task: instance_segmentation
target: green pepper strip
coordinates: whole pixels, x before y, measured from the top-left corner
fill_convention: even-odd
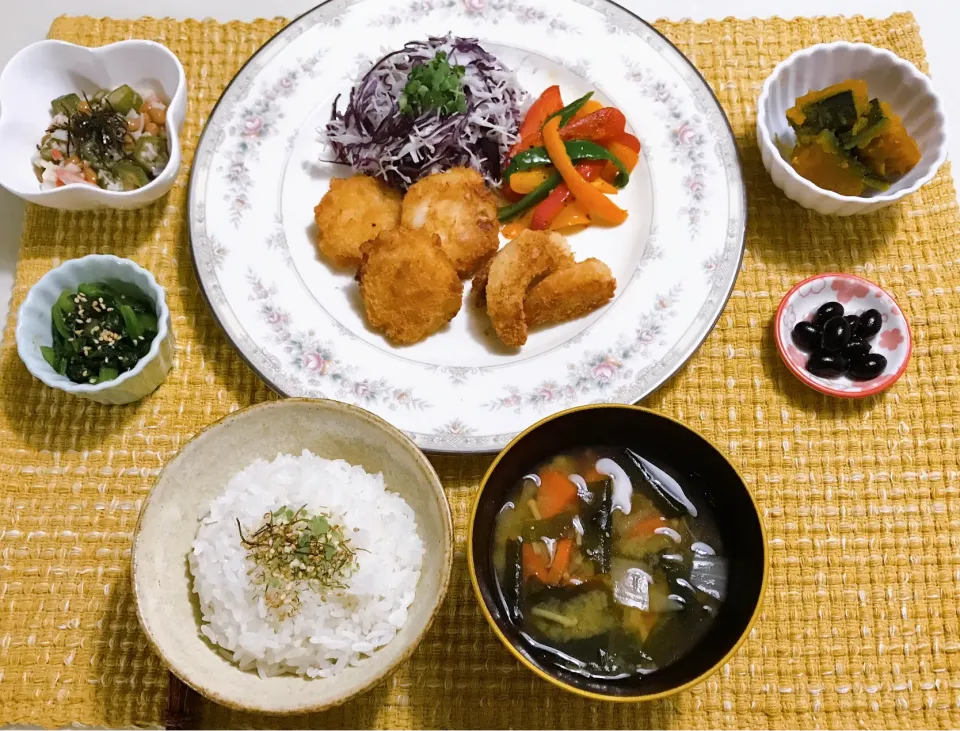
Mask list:
[[[573,140],[565,143],[565,148],[570,158],[575,162],[585,160],[604,160],[613,163],[618,169],[618,173],[614,181],[614,185],[619,188],[625,187],[629,181],[629,172],[619,158],[597,143],[585,140]],[[551,166],[552,162],[544,147],[535,147],[517,154],[511,161],[504,174],[504,180],[508,182],[512,174],[540,167]]]
[[[554,113],[550,115],[544,120],[544,124],[554,117],[559,116],[561,128],[567,124],[593,95],[594,92],[591,91]]]
[[[498,209],[498,219],[502,222],[512,219],[541,202],[562,182],[562,176],[555,172],[542,183],[535,188],[518,201],[510,205],[502,207]]]

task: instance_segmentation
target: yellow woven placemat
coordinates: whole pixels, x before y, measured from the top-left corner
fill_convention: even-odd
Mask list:
[[[771,576],[761,619],[738,655],[716,675],[689,691],[662,702],[629,706],[594,703],[564,694],[520,668],[485,626],[466,579],[464,548],[467,509],[488,458],[451,456],[434,459],[453,507],[458,549],[449,599],[419,651],[391,680],[343,708],[304,718],[274,719],[241,715],[201,701],[173,682],[138,630],[130,587],[129,546],[139,507],[162,465],[202,426],[234,408],[272,397],[219,332],[201,299],[191,266],[185,222],[185,188],[194,145],[213,104],[240,64],[284,24],[282,20],[230,23],[60,18],[50,36],[93,46],[136,36],[167,44],[184,62],[192,94],[184,132],[185,166],[170,197],[140,212],[64,213],[28,206],[13,301],[13,313],[32,284],[57,261],[98,251],[128,256],[152,270],[168,292],[178,339],[177,364],[162,389],[135,406],[103,407],[49,390],[30,377],[15,353],[12,314],[5,331],[0,366],[0,723],[40,724],[367,727],[867,727],[960,728],[960,463],[957,440],[960,417],[957,347],[960,328],[960,232],[955,195],[947,170],[904,204],[862,219],[825,218],[798,208],[773,187],[761,165],[754,138],[754,106],[763,78],[790,52],[815,42],[844,39],[884,46],[926,69],[919,31],[911,14],[880,20],[828,19],[656,23],[706,75],[729,115],[743,152],[749,199],[748,249],[735,292],[714,333],[682,372],[645,404],[688,422],[715,440],[740,466],[763,511],[770,540]],[[858,271],[893,292],[911,320],[916,341],[910,370],[889,393],[857,403],[828,399],[799,385],[777,358],[768,327],[780,295],[801,277],[824,270]]]

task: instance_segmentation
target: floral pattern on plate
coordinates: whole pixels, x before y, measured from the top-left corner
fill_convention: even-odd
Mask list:
[[[743,250],[745,216],[744,191],[734,138],[709,87],[680,53],[641,20],[607,0],[330,0],[288,26],[253,57],[223,95],[198,145],[190,202],[191,242],[200,282],[215,315],[244,359],[276,390],[283,394],[335,398],[368,408],[408,433],[423,448],[440,451],[492,451],[551,410],[598,401],[635,402],[651,392],[683,365],[713,327],[733,287]],[[618,200],[631,214],[618,229],[585,231],[569,239],[579,259],[594,255],[610,264],[619,283],[614,301],[603,310],[571,323],[533,332],[525,348],[507,351],[491,336],[489,323],[467,295],[461,312],[447,328],[420,344],[396,349],[366,325],[352,272],[334,270],[317,257],[311,211],[339,170],[323,162],[330,154],[321,132],[337,95],[345,95],[380,53],[413,39],[449,33],[475,37],[517,71],[521,85],[532,95],[559,81],[565,97],[574,98],[589,90],[622,109],[643,146],[640,164]],[[581,48],[573,57],[559,49]]]
[[[912,345],[909,326],[900,308],[892,297],[877,285],[854,275],[832,273],[815,276],[796,285],[783,299],[774,320],[775,339],[779,353],[790,371],[805,384],[823,393],[837,397],[862,398],[876,394],[890,387],[906,370],[911,353]],[[857,381],[844,376],[829,378],[815,376],[807,371],[805,366],[809,355],[797,348],[792,339],[792,330],[798,322],[811,319],[820,306],[831,301],[841,302],[848,314],[860,314],[869,309],[876,309],[881,313],[882,329],[871,341],[872,351],[883,355],[888,361],[886,370],[879,377],[866,381]]]

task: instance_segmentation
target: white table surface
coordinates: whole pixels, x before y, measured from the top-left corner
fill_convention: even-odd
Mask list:
[[[184,18],[214,18],[218,20],[249,20],[266,16],[295,17],[317,4],[319,0],[149,0],[22,0],[1,0],[5,13],[0,27],[0,66],[21,48],[44,37],[53,19],[61,14],[101,16],[117,18],[146,16]],[[960,1],[952,0],[803,0],[802,15],[857,15],[883,17],[898,11],[911,10],[919,23],[932,75],[937,88],[945,100],[949,126],[950,157],[957,160],[960,142],[960,78],[955,73],[960,51],[955,36],[960,19]],[[731,16],[741,17],[796,16],[797,3],[784,0],[618,0],[621,4],[649,20],[660,18],[701,20]],[[0,322],[6,322],[23,218],[23,202],[0,187]]]

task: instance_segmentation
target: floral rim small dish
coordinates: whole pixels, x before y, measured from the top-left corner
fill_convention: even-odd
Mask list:
[[[884,49],[861,43],[836,42],[815,45],[794,53],[778,65],[764,83],[757,105],[757,137],[763,163],[775,184],[790,199],[821,214],[845,216],[869,213],[891,204],[913,193],[932,179],[946,159],[946,122],[942,102],[929,78],[909,62]],[[869,95],[889,104],[894,112],[901,117],[908,133],[920,147],[921,159],[908,173],[892,184],[888,190],[865,196],[842,195],[819,187],[797,173],[778,148],[777,141],[792,145],[796,139],[785,115],[801,95],[838,83],[847,79],[862,79],[867,82]]]
[[[371,410],[408,434],[421,449],[439,452],[488,452],[498,450],[531,423],[559,409],[601,401],[634,403],[655,390],[685,363],[711,331],[732,291],[743,253],[746,217],[745,194],[736,142],[722,108],[694,66],[656,30],[619,5],[601,0],[534,0],[495,2],[448,0],[412,4],[407,0],[330,0],[291,23],[261,49],[231,83],[212,112],[194,156],[189,195],[191,247],[198,280],[212,312],[241,356],[262,379],[281,395],[336,399]],[[553,84],[570,100],[595,92],[597,102],[618,108],[642,147],[630,184],[616,197],[630,217],[615,229],[591,227],[568,237],[575,259],[595,257],[608,266],[617,283],[608,306],[554,326],[534,328],[522,349],[504,347],[466,285],[458,314],[433,337],[410,345],[394,346],[368,322],[353,271],[330,266],[318,252],[315,208],[349,167],[331,164],[330,137],[324,134],[336,96],[343,101],[380,55],[407,43],[449,35],[472,38],[507,67],[529,101]]]
[[[792,288],[782,300],[773,322],[776,345],[781,358],[792,373],[806,385],[825,394],[842,398],[864,398],[880,393],[894,384],[907,369],[912,349],[912,337],[909,325],[903,311],[892,296],[874,283],[855,275],[839,273],[827,273],[808,278]],[[793,339],[793,331],[799,322],[812,321],[819,308],[830,302],[840,303],[847,315],[859,315],[874,309],[880,314],[879,330],[870,340],[871,349],[887,361],[880,375],[866,380],[856,380],[845,374],[831,378],[815,375],[806,370],[810,354],[802,350]]]
[[[187,86],[184,70],[176,56],[162,44],[143,40],[128,40],[96,48],[88,48],[57,40],[45,40],[27,46],[13,57],[0,74],[0,151],[4,164],[0,169],[0,185],[24,200],[48,207],[67,210],[83,210],[99,208],[133,209],[145,206],[166,194],[175,183],[181,163],[180,134],[187,110]],[[32,164],[38,152],[38,145],[53,120],[52,101],[73,94],[96,98],[98,91],[115,89],[126,84],[145,96],[152,95],[164,100],[167,151],[168,159],[162,170],[158,166],[155,177],[133,190],[108,190],[96,184],[75,183],[42,190]]]
[[[18,313],[16,336],[18,354],[31,374],[50,387],[102,404],[126,404],[142,399],[160,386],[172,366],[174,357],[174,341],[165,292],[150,272],[130,260],[110,255],[91,255],[67,261],[46,273],[29,291]],[[156,333],[145,356],[141,357],[133,368],[120,374],[115,379],[92,384],[75,382],[55,370],[45,358],[41,348],[50,346],[52,338],[52,310],[65,290],[75,291],[82,283],[114,280],[137,287],[152,304],[156,317]]]

